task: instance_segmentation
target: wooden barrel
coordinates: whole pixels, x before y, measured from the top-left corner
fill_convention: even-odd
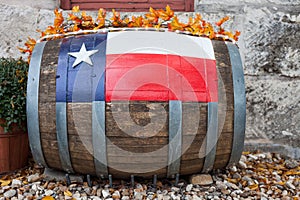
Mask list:
[[[114,177],[125,178],[133,176],[150,177],[154,175],[161,177],[172,177],[177,174],[184,175],[206,172],[238,162],[243,150],[245,126],[245,95],[243,69],[238,48],[234,43],[169,32],[138,30],[79,35],[38,43],[33,51],[28,78],[27,105],[28,128],[31,150],[36,162],[46,167],[63,170],[69,173],[81,173],[106,177],[110,174]]]

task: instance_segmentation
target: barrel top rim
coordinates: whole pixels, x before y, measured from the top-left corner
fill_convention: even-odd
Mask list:
[[[170,30],[167,28],[141,28],[127,28],[129,27],[124,28],[120,28],[108,27],[109,28],[104,28],[96,30],[82,30],[78,31],[59,34],[48,35],[43,37],[38,40],[38,42],[41,42],[49,40],[53,40],[59,38],[64,38],[81,35],[92,34],[102,33],[115,32],[122,32],[141,31],[145,31],[164,32],[171,32],[179,34],[197,37],[209,38],[207,36],[201,35],[203,36],[194,35],[190,32],[186,31],[182,31],[178,30],[174,31]],[[227,42],[231,42],[235,45],[237,41],[225,35],[217,34],[216,35],[216,39],[212,39],[215,40],[222,40]]]

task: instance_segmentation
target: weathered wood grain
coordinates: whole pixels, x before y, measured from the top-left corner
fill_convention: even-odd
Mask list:
[[[229,55],[227,47],[225,43],[221,41],[212,41],[215,53],[217,64],[217,68],[219,75],[219,80],[218,84],[219,104],[219,120],[225,117],[225,121],[224,126],[220,126],[219,129],[220,134],[218,140],[216,156],[215,161],[214,168],[225,168],[229,161],[233,138],[233,120],[234,118],[233,113],[234,107],[233,86],[232,75],[231,64]],[[228,153],[224,155],[224,152],[230,152]],[[225,97],[223,96],[225,92]],[[226,107],[223,106],[226,105]]]
[[[39,93],[39,112],[40,131],[41,137],[41,143],[44,154],[45,159],[49,167],[61,169],[58,150],[58,146],[56,141],[56,106],[55,108],[56,100],[56,72],[58,61],[59,52],[60,44],[60,40],[54,40],[56,41],[49,42],[45,45],[44,52],[42,57],[40,74]],[[50,147],[45,139],[49,138],[49,135],[54,139]],[[46,132],[48,134],[42,134]],[[51,151],[47,151],[48,148]]]

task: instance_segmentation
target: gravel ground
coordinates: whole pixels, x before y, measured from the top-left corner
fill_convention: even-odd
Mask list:
[[[213,199],[217,200],[222,199],[236,200],[243,199],[259,199],[264,200],[269,199],[298,200],[300,195],[300,162],[295,160],[284,158],[277,154],[272,153],[244,152],[238,165],[224,170],[218,170],[209,175],[195,175],[189,178],[185,177],[179,181],[178,185],[174,186],[174,180],[158,180],[156,186],[152,185],[152,180],[136,180],[133,188],[130,181],[114,180],[113,187],[110,187],[107,180],[92,179],[92,185],[90,188],[87,182],[80,183],[75,182],[68,185],[63,181],[47,181],[43,175],[43,169],[33,164],[27,168],[11,174],[0,176],[0,200],[37,199],[49,200],[56,199],[156,199],[160,200],[179,199],[190,199],[194,200],[201,199]]]

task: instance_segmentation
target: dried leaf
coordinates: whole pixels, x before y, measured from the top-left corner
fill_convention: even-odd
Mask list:
[[[160,16],[160,13],[151,7],[149,9],[149,13],[146,13],[145,16],[151,23],[156,23],[154,24],[158,23],[158,20]]]
[[[241,32],[240,31],[236,31],[233,38],[235,41],[238,41],[238,37],[240,36]]]
[[[237,179],[233,179],[227,178],[226,180],[229,182],[234,183],[235,183],[235,184],[239,182]]]
[[[41,199],[43,200],[56,200],[51,196],[46,196]]]
[[[288,176],[291,175],[300,175],[300,171],[296,170],[291,170],[286,172],[283,174]]]
[[[162,20],[166,21],[170,20],[174,15],[174,12],[168,4],[166,7],[166,11],[162,10],[160,10],[158,11],[159,15],[159,18],[164,19]]]
[[[72,197],[72,193],[68,190],[67,189],[64,193],[65,197],[66,196]]]
[[[2,184],[0,184],[3,188],[3,186],[7,186],[10,185],[11,181],[12,180],[0,180],[0,183]]]
[[[135,27],[142,27],[144,22],[143,21],[143,17],[141,16],[138,17],[132,16],[132,26]]]
[[[227,16],[223,18],[216,23],[216,25],[220,27],[220,25],[221,27],[223,23],[229,20],[229,16]],[[244,155],[246,155],[245,153]]]
[[[79,12],[80,12],[80,10],[79,6],[75,6],[72,8],[72,12],[76,13]]]
[[[68,20],[73,21],[74,24],[78,24],[82,23],[82,20],[77,16],[71,13],[70,12]]]
[[[98,26],[95,27],[96,30],[101,28],[105,26],[106,11],[105,9],[100,8],[98,12],[97,23],[98,21]]]
[[[60,27],[62,24],[64,20],[62,13],[63,12],[58,12],[58,9],[56,9],[54,10],[55,16],[54,23],[54,27]]]
[[[183,31],[185,27],[185,24],[179,22],[179,20],[177,16],[175,16],[173,20],[169,25],[169,29],[174,30],[172,31],[179,30]]]
[[[120,13],[115,11],[115,9],[112,9],[113,15],[112,19],[111,17],[112,22],[111,22],[113,27],[121,27],[122,25],[122,19],[120,17]]]
[[[286,182],[280,181],[282,182],[277,182],[274,184],[281,185],[282,186],[286,184]]]
[[[251,190],[255,190],[259,188],[258,184],[255,184],[248,186]]]

